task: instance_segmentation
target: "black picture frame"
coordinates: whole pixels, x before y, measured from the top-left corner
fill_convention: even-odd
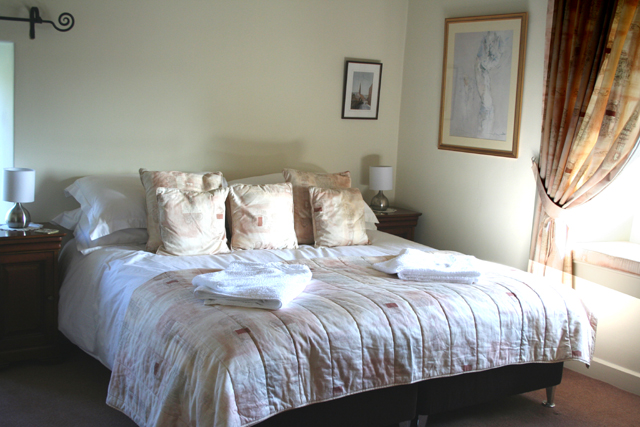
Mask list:
[[[345,61],[345,68],[342,112],[342,119],[378,120],[382,67],[382,63],[377,62]]]

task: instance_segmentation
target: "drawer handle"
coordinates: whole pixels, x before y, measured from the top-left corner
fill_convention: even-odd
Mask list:
[[[53,296],[49,296],[46,298],[48,301],[52,301],[53,300]]]

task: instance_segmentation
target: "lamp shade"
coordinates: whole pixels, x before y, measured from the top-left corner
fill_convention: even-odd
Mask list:
[[[3,200],[5,201],[17,203],[29,203],[34,201],[35,183],[35,170],[24,168],[4,168],[4,179]]]
[[[372,190],[380,191],[393,190],[393,168],[390,166],[370,166],[369,177],[369,188]]]

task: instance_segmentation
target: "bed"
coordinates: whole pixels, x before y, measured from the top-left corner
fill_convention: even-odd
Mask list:
[[[483,274],[474,285],[407,281],[375,269],[372,265],[392,259],[407,248],[428,252],[436,250],[374,229],[374,218],[361,214],[358,221],[367,244],[341,244],[334,234],[314,235],[327,245],[302,244],[283,248],[266,248],[263,240],[256,248],[176,256],[162,255],[163,251],[185,250],[184,239],[173,245],[161,237],[158,253],[149,252],[149,211],[147,194],[137,175],[81,178],[66,190],[82,207],[57,217],[57,223],[74,230],[75,239],[64,247],[60,259],[62,278],[59,308],[59,328],[68,339],[113,371],[107,403],[126,414],[141,426],[206,425],[252,426],[347,425],[377,426],[425,424],[428,415],[505,396],[547,387],[550,402],[554,387],[561,382],[563,361],[590,362],[594,347],[596,319],[571,289],[555,286],[516,269],[478,260]],[[314,275],[304,291],[287,306],[277,311],[220,305],[206,306],[193,293],[191,282],[194,276],[225,269],[236,262],[306,264]],[[281,184],[280,174],[228,183],[237,190]],[[350,188],[344,174],[318,186]],[[321,214],[340,218],[341,235],[348,221],[332,210],[326,204]],[[227,201],[223,210],[236,219],[239,210]],[[263,213],[260,222],[277,228],[276,220]],[[244,232],[226,223],[225,235]],[[284,246],[289,238],[279,229],[277,239]],[[358,195],[351,189],[338,200]],[[247,240],[237,239],[236,245],[246,245]],[[352,224],[347,242],[353,242]],[[296,192],[291,184],[286,191]]]

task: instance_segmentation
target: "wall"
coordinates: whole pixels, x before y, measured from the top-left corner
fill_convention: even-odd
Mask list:
[[[403,59],[408,2],[404,1],[370,0],[329,1],[259,0],[155,0],[137,1],[35,0],[43,19],[57,20],[59,13],[70,12],[77,20],[72,30],[62,34],[46,24],[36,26],[36,40],[28,40],[28,23],[1,22],[0,39],[15,42],[15,166],[35,168],[37,172],[36,202],[27,206],[35,220],[47,220],[63,210],[78,206],[73,201],[63,199],[63,189],[79,176],[107,173],[136,173],[138,169],[221,170],[229,180],[248,175],[277,172],[286,167],[329,172],[351,170],[354,184],[366,190],[369,164],[396,164]],[[345,58],[382,61],[383,65],[379,120],[346,120],[340,119]],[[28,10],[21,0],[0,0],[0,15],[28,17]]]
[[[578,276],[582,276],[582,272],[590,274],[583,277],[575,277],[574,286],[589,307],[595,311],[598,321],[595,352],[591,365],[588,369],[582,364],[572,363],[569,367],[588,376],[601,380],[633,393],[640,395],[640,333],[638,333],[640,321],[640,299],[606,287],[606,283],[617,282],[623,282],[633,286],[636,290],[640,289],[640,277],[601,267],[580,265],[576,263],[574,267]],[[585,271],[585,267],[591,268]]]
[[[546,1],[509,0],[488,2],[484,0],[411,0],[409,6],[398,154],[396,202],[406,207],[423,212],[417,231],[417,240],[439,249],[455,250],[523,269],[527,267],[535,198],[535,187],[530,160],[539,153],[542,103],[541,95],[543,74],[544,34],[546,23]],[[524,12],[529,13],[522,116],[518,159],[513,159],[441,150],[437,148],[438,140],[445,18]]]

